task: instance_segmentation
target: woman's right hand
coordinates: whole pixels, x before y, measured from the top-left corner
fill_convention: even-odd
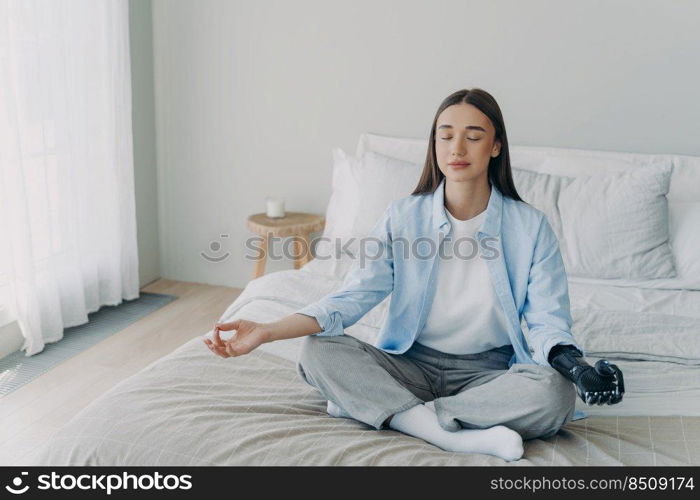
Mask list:
[[[223,358],[234,357],[250,353],[260,345],[269,341],[269,335],[265,324],[243,319],[239,319],[226,323],[217,323],[214,328],[213,341],[205,338],[204,342],[212,352]],[[223,341],[220,336],[219,331],[230,331],[235,329],[235,333],[227,340]]]

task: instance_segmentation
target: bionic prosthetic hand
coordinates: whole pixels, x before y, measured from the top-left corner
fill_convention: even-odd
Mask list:
[[[564,345],[560,344],[554,346],[550,351],[548,358],[549,363],[559,372],[574,383],[580,398],[589,405],[595,404],[600,405],[606,404],[610,405],[618,403],[622,400],[624,392],[624,382],[622,373],[617,366],[602,359],[595,363],[595,367],[590,366],[583,358],[582,353],[572,345]]]

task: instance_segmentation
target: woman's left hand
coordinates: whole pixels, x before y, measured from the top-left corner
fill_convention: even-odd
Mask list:
[[[582,370],[575,383],[579,397],[588,405],[601,405],[606,404],[610,405],[619,403],[622,399],[625,390],[622,372],[616,365],[612,365],[606,360],[601,359],[596,363],[594,367],[588,367]]]

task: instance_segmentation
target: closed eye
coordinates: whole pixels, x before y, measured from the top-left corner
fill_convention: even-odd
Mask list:
[[[481,139],[479,138],[468,138],[468,140],[473,141],[477,141]],[[439,139],[446,140],[452,139],[452,137],[442,137]]]

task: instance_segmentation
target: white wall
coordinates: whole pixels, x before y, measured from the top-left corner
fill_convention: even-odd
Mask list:
[[[426,137],[435,110],[445,96],[459,88],[480,87],[492,93],[502,107],[511,144],[599,149],[603,150],[700,155],[700,102],[696,93],[700,85],[700,33],[695,24],[700,15],[700,4],[692,1],[440,1],[274,1],[154,0],[154,37],[160,240],[162,275],[167,278],[243,287],[250,278],[252,264],[245,260],[246,216],[264,210],[265,195],[285,196],[288,210],[323,213],[330,193],[331,147],[338,146],[352,152],[362,131],[410,137]],[[198,255],[213,241],[221,241],[231,257],[216,265]],[[268,264],[268,270],[292,269],[290,261]]]

